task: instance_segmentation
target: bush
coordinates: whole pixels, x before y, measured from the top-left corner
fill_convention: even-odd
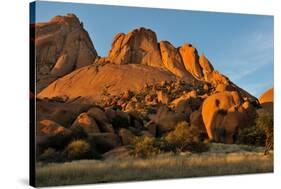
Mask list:
[[[271,149],[273,149],[273,114],[269,113],[264,113],[257,116],[257,117],[255,121],[255,125],[251,126],[253,127],[245,128],[240,131],[238,138],[238,143],[259,146],[265,146],[265,154]]]
[[[158,154],[161,152],[160,149],[155,146],[155,139],[150,137],[144,136],[140,136],[142,137],[136,137],[132,142],[132,152],[131,154],[136,157],[145,158]]]
[[[67,155],[68,160],[81,159],[91,158],[91,149],[89,143],[83,140],[76,140],[74,141],[73,141],[67,146],[65,151]]]
[[[237,143],[242,144],[252,145],[257,146],[264,146],[265,144],[265,139],[266,137],[264,133],[260,128],[255,125],[254,125],[251,127],[245,128],[240,131],[238,136]]]
[[[165,138],[169,143],[175,146],[176,150],[176,151],[180,152],[185,151],[201,152],[209,150],[207,144],[200,141],[200,132],[198,128],[192,125],[190,126],[186,121],[178,123],[178,124],[175,129],[175,130],[169,133],[168,134]]]

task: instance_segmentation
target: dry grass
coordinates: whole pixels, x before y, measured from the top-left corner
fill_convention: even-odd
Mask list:
[[[273,172],[273,157],[272,153],[267,156],[263,156],[263,149],[257,148],[251,148],[246,146],[228,145],[212,145],[210,152],[199,154],[182,153],[177,155],[171,154],[164,154],[146,159],[136,159],[130,158],[119,160],[106,160],[102,161],[92,160],[84,160],[58,164],[53,163],[44,165],[39,163],[38,162],[36,176],[37,174],[37,185],[40,186],[65,185],[74,184],[99,183],[106,182],[129,181],[160,179],[190,177],[207,176],[226,175],[239,174],[260,173]]]

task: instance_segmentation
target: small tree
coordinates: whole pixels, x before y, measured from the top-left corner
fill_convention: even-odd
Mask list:
[[[269,150],[273,149],[273,129],[274,131],[273,122],[273,114],[271,113],[263,113],[257,117],[256,122],[257,127],[261,129],[265,135],[266,139],[265,140],[265,151],[264,153],[265,155],[268,154]]]

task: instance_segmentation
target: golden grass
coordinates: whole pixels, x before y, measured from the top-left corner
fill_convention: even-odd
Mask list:
[[[169,153],[160,155],[146,159],[139,159],[129,158],[118,160],[106,160],[102,161],[94,160],[82,160],[65,163],[37,164],[36,180],[38,186],[44,186],[63,185],[76,184],[99,183],[107,182],[130,181],[158,179],[176,178],[223,175],[244,174],[273,172],[273,155],[264,156],[261,149],[252,149],[247,151],[243,150],[237,151],[236,150],[241,149],[230,145],[227,148],[232,148],[232,150],[228,150],[228,152],[224,152],[225,148],[224,146],[216,145],[211,148],[210,152],[199,154],[182,153],[176,155]]]

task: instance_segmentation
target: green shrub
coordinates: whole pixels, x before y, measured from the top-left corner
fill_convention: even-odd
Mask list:
[[[190,126],[187,122],[183,121],[185,122],[181,122],[176,126],[175,130],[170,132],[165,138],[169,143],[175,146],[177,152],[187,151],[200,152],[201,152],[209,150],[207,144],[200,141],[200,130],[196,127],[192,125]]]
[[[265,146],[265,154],[271,149],[273,149],[273,114],[269,113],[264,113],[257,116],[255,123],[256,124],[251,127],[242,129],[239,134],[238,139],[238,143],[259,146]]]
[[[73,141],[67,146],[65,151],[68,159],[71,160],[78,159],[82,159],[91,158],[91,151],[90,144],[83,140],[77,140]]]
[[[260,128],[255,125],[254,125],[251,127],[245,128],[240,131],[237,139],[237,143],[242,144],[252,145],[257,146],[264,146],[265,144],[265,139],[266,137],[264,133]]]
[[[144,136],[140,136],[142,137],[136,137],[132,142],[132,150],[131,155],[135,156],[136,157],[144,158],[151,157],[151,156],[159,154],[161,152],[160,149],[155,146],[155,139],[150,137]]]
[[[271,113],[264,113],[262,114],[261,114],[257,117],[256,122],[257,127],[264,133],[265,137],[265,155],[271,149],[273,149],[273,133],[274,129],[273,124],[273,114]]]

